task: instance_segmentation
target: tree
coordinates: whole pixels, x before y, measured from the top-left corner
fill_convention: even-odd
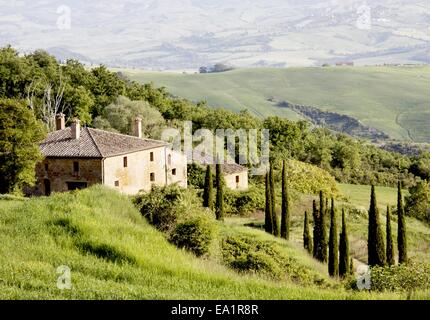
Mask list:
[[[352,262],[352,258],[350,258],[349,244],[348,231],[346,221],[345,211],[346,210],[342,209],[342,230],[340,235],[339,254],[339,274],[342,278],[350,274],[350,270]]]
[[[33,186],[35,181],[35,169],[36,163],[42,160],[42,156],[38,144],[44,138],[46,133],[40,121],[36,120],[34,114],[22,101],[6,99],[0,101],[0,193],[21,193],[24,186]]]
[[[271,164],[269,173],[270,187],[271,203],[272,223],[273,230],[273,235],[277,237],[281,234],[280,233],[279,223],[276,211],[276,197],[275,186],[274,173],[273,164],[272,166]]]
[[[338,234],[337,227],[336,212],[334,204],[334,200],[332,197],[331,204],[331,208],[330,212],[331,220],[330,226],[329,243],[329,258],[328,269],[331,276],[335,277],[339,275],[339,249]]]
[[[165,121],[159,111],[152,107],[146,101],[132,101],[126,97],[120,96],[112,103],[105,108],[101,116],[97,117],[94,122],[95,126],[101,129],[108,130],[114,130],[123,134],[134,135],[133,123],[137,116],[142,119],[141,123],[142,127],[142,137],[157,138],[161,135],[161,129],[164,127]],[[104,119],[108,122],[107,127]]]
[[[206,170],[205,181],[203,196],[203,206],[208,208],[212,210],[213,208],[213,185],[212,170],[210,165],[208,165]]]
[[[404,212],[409,216],[413,217],[426,223],[430,225],[430,183],[427,181],[419,181],[416,185],[410,188],[409,191],[410,195],[405,198],[405,208]]]
[[[319,245],[319,233],[320,235],[319,228],[319,214],[316,203],[316,200],[313,200],[313,247],[313,257],[316,258],[317,258],[318,251]]]
[[[224,219],[224,187],[225,183],[224,182],[224,178],[222,172],[222,165],[218,163],[216,165],[216,186],[217,190],[216,195],[216,202],[215,207],[216,219],[219,220],[223,221]]]
[[[387,240],[386,247],[386,255],[387,263],[390,267],[391,266],[395,264],[394,249],[392,234],[391,227],[391,215],[390,208],[391,207],[387,206],[386,221],[386,236]]]
[[[273,229],[272,210],[272,206],[271,202],[272,200],[270,184],[269,172],[266,172],[265,179],[265,231],[268,233],[273,234]]]
[[[371,196],[369,212],[368,231],[368,266],[384,266],[386,263],[386,250],[385,246],[383,233],[381,228],[379,216],[379,210],[377,204],[377,202],[374,185],[372,185],[371,190]]]
[[[323,203],[325,202],[324,193],[320,190],[320,204],[318,224],[318,246],[316,254],[317,259],[322,262],[327,262],[328,258],[328,241],[327,236],[326,225],[327,207],[329,207]]]
[[[408,263],[407,248],[406,223],[404,206],[403,205],[403,201],[401,185],[400,180],[398,183],[398,196],[397,203],[398,225],[398,233],[397,237],[399,257],[399,264]]]
[[[310,233],[309,226],[308,212],[306,211],[305,210],[304,225],[303,235],[304,249],[306,249],[311,255],[313,252],[313,247],[312,238]]]
[[[286,163],[284,159],[283,163],[282,176],[282,202],[281,225],[281,237],[285,239],[289,240],[290,232],[290,216],[289,195],[287,181],[286,167]]]

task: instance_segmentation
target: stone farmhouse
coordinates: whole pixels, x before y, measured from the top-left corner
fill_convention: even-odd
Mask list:
[[[135,137],[91,128],[81,127],[79,120],[75,120],[69,128],[65,128],[65,118],[63,114],[56,117],[56,131],[49,134],[45,140],[41,142],[40,149],[45,158],[36,168],[37,188],[36,193],[46,195],[52,193],[85,188],[95,184],[101,184],[117,189],[126,194],[136,194],[140,191],[151,191],[152,185],[163,186],[176,183],[183,187],[187,188],[187,160],[183,154],[172,151],[168,144],[162,141],[141,138],[141,119],[137,118],[134,124]]]

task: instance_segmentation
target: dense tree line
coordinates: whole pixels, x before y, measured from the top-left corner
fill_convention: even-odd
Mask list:
[[[54,114],[61,112],[66,113],[68,121],[74,117],[78,117],[84,125],[126,133],[130,133],[132,120],[137,115],[147,114],[143,125],[144,135],[154,138],[158,136],[157,128],[177,126],[181,129],[181,121],[188,120],[193,121],[193,130],[204,128],[214,130],[218,128],[229,129],[257,129],[266,128],[270,130],[271,158],[278,164],[281,160],[291,158],[315,165],[328,171],[340,182],[394,186],[399,177],[405,187],[415,185],[417,179],[427,179],[430,175],[430,157],[427,153],[414,158],[387,151],[365,142],[354,139],[342,134],[336,134],[325,129],[311,127],[309,123],[302,121],[295,122],[277,117],[272,117],[262,120],[253,116],[247,110],[237,113],[223,109],[215,109],[207,107],[205,102],[194,103],[171,95],[163,88],[156,88],[153,83],[142,84],[129,80],[121,73],[112,72],[104,66],[89,68],[74,59],[61,63],[42,49],[23,56],[11,47],[5,47],[0,50],[0,99],[12,99],[26,104],[29,109],[33,111],[35,118],[44,124],[48,132],[54,129]]]

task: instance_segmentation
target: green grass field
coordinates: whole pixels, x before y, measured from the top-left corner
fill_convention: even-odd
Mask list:
[[[327,111],[333,111],[357,118],[365,124],[383,131],[395,139],[411,139],[416,142],[430,142],[430,67],[330,67],[332,68],[240,69],[229,72],[214,74],[187,74],[160,72],[148,72],[140,70],[121,70],[132,79],[142,82],[152,81],[158,86],[166,86],[171,93],[195,101],[206,100],[210,106],[227,108],[236,111],[248,109],[257,115],[263,117],[275,115],[296,119],[299,117],[294,112],[276,106],[270,99],[314,106]]]
[[[367,210],[370,204],[370,197],[371,187],[367,185],[338,184],[341,193],[346,196],[349,202],[360,208]],[[385,211],[387,205],[393,206],[397,204],[397,188],[383,187],[378,186],[375,190],[376,190],[378,202],[378,206]],[[403,194],[404,196],[408,195],[408,191],[403,189]]]
[[[27,201],[9,200],[0,200],[0,289],[0,298],[5,299],[282,299],[385,299],[406,298],[406,295],[391,293],[382,294],[347,291],[341,287],[334,289],[321,289],[314,287],[302,287],[290,282],[265,279],[255,275],[240,275],[228,269],[213,259],[199,259],[169,244],[162,234],[148,225],[133,206],[128,198],[108,189],[98,186],[79,192],[54,195],[48,198],[31,199]],[[282,240],[276,240],[286,253],[296,258],[300,265],[323,274],[325,267],[314,261],[295,243],[289,244]],[[242,226],[232,221],[222,227],[223,232],[252,234],[256,238],[273,238],[261,231]],[[57,267],[64,265],[71,267],[72,290],[61,290],[57,288]],[[428,298],[428,293],[417,293],[415,298]]]

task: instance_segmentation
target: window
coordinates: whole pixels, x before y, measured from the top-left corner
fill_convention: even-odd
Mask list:
[[[155,181],[155,173],[150,173],[150,181],[153,182]]]
[[[115,183],[115,187],[119,187],[120,186],[120,182],[118,180],[116,181],[115,181],[114,185]]]
[[[84,189],[88,187],[87,182],[65,182],[67,183],[67,187],[69,191],[76,190]]]
[[[73,162],[73,172],[75,173],[79,173],[79,162]]]
[[[48,163],[45,163],[45,171],[48,171]]]
[[[123,167],[125,168],[128,166],[127,159],[128,161],[127,157],[124,157],[123,160]]]
[[[236,177],[236,183],[239,183],[240,182],[240,178],[238,174]]]
[[[151,162],[154,161],[154,153],[152,152],[150,152],[150,160]]]
[[[175,176],[176,174],[176,168],[172,169],[172,175]]]

